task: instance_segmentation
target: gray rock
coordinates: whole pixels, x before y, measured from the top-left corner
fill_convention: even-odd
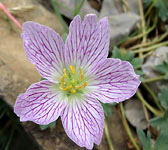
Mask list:
[[[167,61],[168,62],[167,56],[166,55],[168,52],[168,47],[162,47],[158,48],[153,52],[151,56],[147,58],[146,62],[142,65],[142,69],[144,73],[145,77],[145,78],[149,79],[150,78],[156,77],[160,75],[161,74],[157,72],[155,68],[156,65],[159,65],[163,63],[163,61]],[[165,81],[160,81],[154,82],[149,84],[153,91],[157,94],[158,94],[160,90],[163,85],[168,87],[168,82],[164,80]]]
[[[119,14],[124,12],[123,9],[123,4],[121,0],[103,0],[102,8],[100,13],[100,17],[109,16]],[[129,12],[130,12],[134,13],[139,14],[138,1],[136,0],[126,0],[127,3],[129,8]]]
[[[152,53],[152,54],[146,61],[142,66],[142,69],[144,73],[147,78],[154,77],[158,76],[158,74],[155,69],[155,66],[158,65],[162,64],[164,62],[162,61],[167,61],[168,63],[168,60],[166,56],[166,53],[168,53],[168,47],[161,47],[157,49]]]
[[[55,1],[57,5],[57,7],[61,14],[62,14],[67,17],[72,19],[74,16],[75,4],[75,0],[55,0]],[[82,18],[87,14],[94,14],[98,15],[99,13],[94,9],[90,6],[87,0],[85,0],[85,1],[79,13]],[[78,3],[79,5],[81,1],[82,0],[77,1]]]
[[[139,11],[138,0],[126,0],[128,4],[130,11],[134,13],[139,14]]]
[[[119,14],[118,10],[115,5],[115,2],[112,0],[104,0],[102,4],[102,8],[100,14],[100,18],[104,17],[105,16],[109,16]]]
[[[137,99],[132,99],[130,100],[125,102],[125,105],[124,105],[126,117],[128,120],[134,127],[143,129],[143,130],[147,128],[147,123],[145,117],[145,116],[141,102]]]
[[[102,8],[100,14],[100,18],[105,17],[103,16],[107,16],[109,17],[110,29],[110,50],[114,45],[114,44],[121,40],[129,35],[131,31],[135,28],[136,23],[140,20],[140,16],[138,14],[138,2],[134,0],[127,0],[127,3],[129,7],[129,11],[126,13],[124,13],[123,8],[123,4],[120,0],[114,1],[116,0],[104,0],[102,6]]]
[[[108,17],[110,26],[110,47],[112,47],[115,43],[124,38],[128,36],[133,29],[134,29],[136,24],[140,19],[141,18],[137,15],[133,13],[124,13],[120,14],[111,16]]]

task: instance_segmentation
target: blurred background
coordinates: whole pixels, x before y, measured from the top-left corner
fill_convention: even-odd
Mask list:
[[[107,16],[110,24],[110,38],[109,57],[117,58],[128,61],[133,65],[135,72],[139,75],[142,83],[134,97],[122,103],[116,104],[102,104],[106,118],[105,120],[106,128],[101,144],[99,146],[95,145],[93,150],[168,150],[168,59],[168,0],[0,0],[0,150],[83,150],[86,148],[80,148],[67,137],[61,123],[60,119],[50,125],[42,126],[37,125],[31,122],[27,122],[21,123],[13,112],[13,108],[16,99],[19,94],[25,92],[28,87],[33,83],[37,82],[41,79],[34,66],[26,58],[22,43],[22,40],[20,36],[21,30],[11,19],[8,12],[21,24],[27,21],[32,21],[49,26],[61,35],[64,41],[68,33],[68,27],[73,17],[79,14],[82,18],[87,14],[95,14],[100,18]]]

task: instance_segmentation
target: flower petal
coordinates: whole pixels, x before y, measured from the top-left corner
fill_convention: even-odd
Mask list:
[[[69,34],[65,43],[65,49],[67,53],[67,58],[68,64],[76,65],[81,66],[84,68],[86,68],[92,64],[95,64],[104,58],[107,58],[109,50],[109,26],[107,17],[106,17],[102,19],[97,23],[97,19],[96,15],[90,14],[86,15],[83,22],[81,22],[81,20],[80,16],[76,16],[73,20],[70,25],[69,32]]]
[[[94,98],[93,98],[86,97],[82,99],[74,98],[69,104],[63,111],[61,117],[64,129],[68,136],[77,144],[82,147],[86,147],[87,149],[91,149],[93,148],[93,144],[95,143],[99,145],[101,141],[103,133],[104,125],[104,114],[103,109],[100,103]]]
[[[23,94],[20,94],[17,99],[14,107],[14,111],[19,118],[20,116],[20,121],[32,121],[38,124],[48,124],[56,120],[60,115],[62,111],[65,107],[66,105],[66,101],[61,98],[61,94],[59,92],[55,91],[52,89],[53,85],[54,84],[46,80],[42,81],[41,81],[30,86],[27,91]]]
[[[23,39],[24,48],[28,59],[34,64],[36,65],[38,71],[42,77],[54,82],[56,81],[52,79],[55,78],[59,77],[58,73],[62,74],[62,69],[64,62],[65,58],[64,57],[64,44],[60,36],[55,31],[48,27],[40,24],[28,21],[23,24],[23,32],[21,35]]]
[[[129,62],[125,61],[120,61],[122,60],[116,59],[111,58],[104,61],[104,62],[100,64],[95,67],[93,72],[94,72],[95,79],[94,79],[96,82],[92,84],[94,91],[90,96],[95,97],[100,100],[104,103],[107,103],[120,102],[125,100],[128,99],[134,95],[137,89],[140,84],[139,76],[135,74],[134,70],[132,66]]]

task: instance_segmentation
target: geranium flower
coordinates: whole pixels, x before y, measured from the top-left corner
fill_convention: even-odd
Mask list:
[[[32,121],[41,125],[45,125],[57,120],[58,117],[61,116],[62,123],[66,133],[75,143],[82,147],[86,147],[88,149],[93,149],[93,143],[100,144],[102,138],[104,126],[104,114],[103,109],[98,100],[104,103],[120,102],[130,98],[135,94],[136,90],[140,83],[138,76],[134,73],[134,69],[129,62],[111,58],[107,58],[109,50],[109,26],[107,17],[103,18],[98,23],[96,15],[86,15],[82,23],[80,16],[76,16],[71,23],[69,29],[69,34],[64,45],[64,43],[58,33],[46,26],[31,22],[25,22],[23,25],[23,32],[21,35],[23,39],[24,48],[28,59],[35,65],[38,71],[43,78],[47,79],[31,85],[25,93],[19,95],[15,103],[14,111],[20,119],[20,121]]]

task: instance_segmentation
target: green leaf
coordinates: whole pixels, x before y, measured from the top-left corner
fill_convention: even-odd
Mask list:
[[[149,122],[151,126],[156,127],[157,127],[157,129],[161,130],[161,134],[162,133],[168,134],[168,111],[166,111],[164,115],[164,117],[157,117],[152,119],[151,118]]]
[[[143,3],[145,8],[149,6],[149,4],[150,6],[153,1],[154,0],[152,0],[143,0]]]
[[[111,104],[107,103],[103,103],[100,101],[99,101],[101,104],[103,108],[105,116],[108,117],[112,114],[112,106],[114,106],[118,103],[115,103],[115,102]]]
[[[113,49],[112,53],[112,57],[115,58],[120,58],[121,60],[122,57],[119,49],[115,46]]]
[[[145,134],[142,129],[137,128],[137,133],[143,147],[143,150],[152,150],[151,139],[151,137],[148,131],[147,136]]]
[[[167,72],[164,78],[165,79],[167,80],[168,78],[168,74]]]
[[[158,99],[159,99],[162,106],[166,109],[168,109],[168,88],[164,86],[163,86],[160,93],[158,95]]]
[[[162,64],[156,66],[156,70],[160,72],[161,73],[165,74],[168,73],[168,63],[164,61]]]
[[[50,128],[54,128],[56,125],[56,121],[55,121],[49,124],[49,126]]]
[[[43,130],[47,129],[49,127],[50,128],[54,128],[56,125],[56,121],[52,122],[50,124],[46,125],[40,125],[40,129]]]
[[[157,138],[154,148],[154,150],[167,150],[168,148],[168,134],[161,133]]]
[[[165,0],[157,0],[156,4],[155,2],[155,6],[158,10],[158,14],[161,19],[161,20],[165,22],[168,18],[168,2]]]
[[[144,61],[140,58],[134,58],[130,63],[133,65],[134,69],[140,68],[143,62]]]
[[[129,51],[128,51],[123,58],[123,60],[129,61],[133,61],[131,60],[135,57],[134,56],[133,52]]]
[[[135,73],[138,75],[144,75],[144,72],[141,70],[135,70]]]
[[[50,125],[40,125],[40,129],[43,130],[47,129],[49,126]]]

